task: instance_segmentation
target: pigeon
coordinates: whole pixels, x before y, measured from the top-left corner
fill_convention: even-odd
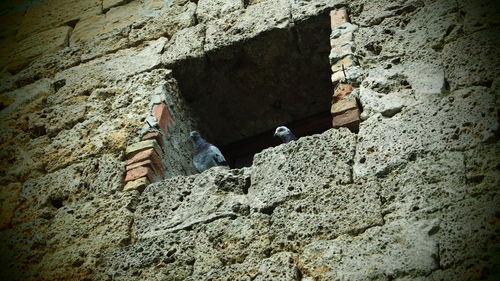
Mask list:
[[[297,140],[297,137],[292,133],[290,129],[289,129],[285,126],[279,126],[278,128],[277,126],[274,136],[280,137],[283,142],[283,143],[287,143],[291,141]]]
[[[212,167],[217,166],[224,166],[229,168],[228,164],[226,160],[220,151],[217,147],[209,143],[204,139],[202,137],[199,132],[195,131],[190,132],[190,136],[193,142],[194,151],[193,156],[193,163],[196,168],[200,173]]]

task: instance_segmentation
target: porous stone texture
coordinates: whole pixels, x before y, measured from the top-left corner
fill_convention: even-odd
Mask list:
[[[349,1],[315,0],[265,0],[171,1],[145,0],[23,1],[2,2],[0,96],[0,280],[305,280],[499,280],[498,257],[500,161],[498,137],[499,103],[498,5],[486,0]],[[257,152],[250,167],[239,169],[213,168],[197,175],[191,161],[192,145],[188,137],[190,130],[206,130],[208,141],[226,144],[320,112],[329,113],[333,88],[329,62],[330,42],[340,48],[349,40],[356,46],[356,66],[349,68],[345,75],[356,78],[355,89],[339,89],[337,96],[359,99],[362,121],[357,135],[344,128],[332,129]],[[156,162],[163,161],[165,180],[149,184],[141,177],[124,192],[126,148],[142,140],[155,101],[164,102],[173,121],[156,138],[161,147]],[[349,32],[330,39],[330,10],[345,8],[351,24]],[[341,70],[333,80],[344,78]]]

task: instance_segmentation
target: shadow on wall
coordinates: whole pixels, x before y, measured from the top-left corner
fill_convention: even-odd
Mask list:
[[[20,1],[4,0],[0,0],[0,16],[4,16],[15,13],[25,11],[29,8],[31,7],[47,1],[48,0],[28,0]]]
[[[330,78],[330,68],[328,57],[330,51],[329,36],[331,32],[329,14],[325,13],[297,23],[293,27],[282,29],[275,29],[248,40],[207,53],[204,57],[184,61],[173,66],[173,72],[182,92],[194,115],[202,125],[198,128],[208,141],[220,147],[232,167],[249,166],[254,154],[268,147],[277,145],[281,142],[272,135],[277,126],[286,125],[299,136],[321,133],[331,127],[330,105],[333,88]]]

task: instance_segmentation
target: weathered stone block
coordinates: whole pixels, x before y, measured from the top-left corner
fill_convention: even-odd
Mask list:
[[[197,18],[200,23],[205,23],[210,21],[224,16],[227,14],[240,9],[244,9],[244,4],[242,0],[198,0],[198,5],[196,13]]]
[[[350,130],[354,132],[359,132],[360,116],[361,111],[357,108],[349,110],[348,110],[340,114],[333,116],[332,122],[332,126],[335,128],[346,127],[350,129]]]
[[[330,45],[332,48],[342,46],[349,43],[353,43],[353,34],[352,32],[348,32],[348,33],[343,34],[336,38],[331,38],[330,41]]]
[[[332,129],[320,135],[307,136],[295,141],[262,151],[254,156],[251,182],[252,186],[248,189],[248,195],[251,200],[250,206],[254,209],[268,211],[272,210],[274,206],[291,198],[296,198],[330,186],[351,183],[351,168],[348,163],[352,161],[356,145],[355,135],[345,129],[336,130]],[[318,153],[311,156],[310,149],[315,149]],[[285,170],[295,171],[292,173],[284,173]]]
[[[378,194],[380,187],[375,183],[361,183],[338,186],[333,184],[324,185],[322,191],[315,191],[294,200],[288,200],[281,203],[273,210],[271,218],[271,232],[274,236],[272,243],[273,249],[284,249],[290,251],[302,252],[303,247],[321,237],[320,239],[333,239],[343,234],[356,233],[383,223],[380,200]],[[362,205],[356,204],[363,201]]]
[[[125,5],[116,7],[111,9],[106,13],[105,18],[105,24],[102,33],[110,32],[110,31],[126,26],[131,25],[139,20],[141,16],[140,10],[141,8],[141,1],[133,1]]]
[[[337,83],[335,82],[341,81],[341,80],[346,78],[346,74],[341,70],[339,71],[337,71],[331,75],[331,79],[332,83]]]
[[[444,213],[440,227],[439,248],[440,266],[443,268],[448,268],[465,260],[480,257],[485,260],[494,260],[498,250],[495,250],[498,244],[497,240],[499,228],[497,224],[496,214],[500,211],[500,202],[497,191],[492,193],[473,196],[453,204],[449,204]]]
[[[190,227],[225,218],[235,218],[238,212],[246,206],[246,211],[249,211],[247,198],[244,194],[249,184],[249,169],[229,170],[222,167],[216,167],[199,174],[188,177],[174,177],[148,186],[142,193],[135,216],[137,221],[135,235],[141,240],[157,236],[163,237],[168,234],[180,231]],[[219,196],[224,193],[228,196]]]
[[[345,81],[349,83],[357,83],[361,82],[359,81],[363,74],[363,70],[361,67],[357,66],[352,66],[348,68],[343,69],[345,70],[344,71],[342,70],[334,72],[331,76],[331,80],[334,84],[341,80]]]
[[[164,36],[170,38],[178,31],[191,26],[195,25],[195,14],[197,5],[189,0],[183,5],[174,5],[166,9],[160,10],[158,14],[153,17],[144,17],[132,25],[128,38],[132,44],[138,42],[155,39]]]
[[[329,58],[330,57],[331,58],[330,62],[340,62],[337,60],[343,60],[347,58],[348,57],[350,57],[351,62],[348,63],[352,64],[353,59],[352,55],[354,54],[355,49],[353,44],[345,44],[345,45],[338,47],[333,47],[331,50]],[[333,65],[332,68],[332,72],[336,71]]]
[[[287,27],[291,24],[290,13],[290,4],[284,0],[278,0],[276,1],[268,1],[260,2],[256,4],[248,6],[245,10],[239,10],[226,15],[220,19],[208,22],[207,24],[206,39],[204,48],[206,52],[230,45],[236,42],[252,38],[267,31],[274,29],[282,29]]]
[[[334,91],[334,93],[332,97],[334,103],[339,101],[343,99],[353,91],[355,89],[351,86],[353,85],[341,83],[339,84],[338,84]]]
[[[158,144],[155,140],[146,140],[144,141],[138,142],[131,145],[126,148],[126,154],[128,159],[130,159],[135,155],[140,152],[144,150],[153,148],[158,155],[162,155],[161,153],[162,151]]]
[[[348,45],[346,45],[347,49],[343,47],[343,51],[349,51],[343,55],[335,56],[334,57],[330,56],[330,58],[335,58],[334,60],[330,60],[331,64],[332,64],[331,68],[332,72],[333,73],[344,70],[353,65],[354,65],[354,57],[352,54],[352,47]]]
[[[123,5],[127,3],[133,1],[131,0],[102,0],[102,6],[104,11],[108,11],[111,8],[117,6]]]
[[[449,83],[450,90],[459,89],[472,85],[486,85],[500,76],[498,63],[493,63],[494,59],[500,57],[500,49],[497,47],[500,43],[500,37],[496,36],[496,32],[493,28],[489,30],[482,30],[445,45],[442,53],[445,77]]]
[[[72,33],[70,42],[72,46],[94,40],[96,36],[126,27],[131,25],[139,20],[141,16],[140,9],[141,9],[141,5],[140,1],[134,1],[122,6],[112,8],[104,15],[98,15],[84,19],[78,22],[73,33]]]
[[[344,99],[339,101],[335,103],[331,106],[331,113],[334,115],[344,112],[348,110],[354,109],[358,109],[357,100],[354,98],[350,98],[348,99]]]
[[[61,0],[57,1],[53,0],[49,0],[33,6],[28,9],[23,19],[17,34],[18,39],[25,38],[28,34],[41,31],[53,27],[63,25],[74,22],[78,20],[87,18],[101,13],[101,0],[82,0],[78,1],[70,0]]]
[[[152,113],[153,115],[156,119],[160,128],[161,129],[165,132],[168,132],[168,127],[173,121],[172,117],[168,108],[166,104],[164,103],[160,103],[162,104],[157,104],[153,106]]]
[[[59,72],[55,76],[55,80],[66,80],[65,88],[71,87],[75,89],[75,93],[79,93],[87,91],[92,91],[105,81],[109,84],[116,83],[116,81],[129,77],[153,68],[161,63],[161,52],[167,41],[168,40],[162,37],[154,41],[149,42],[143,46],[130,49],[121,50],[115,53],[107,55]],[[127,67],[122,66],[127,65]]]
[[[39,55],[55,52],[68,46],[68,41],[72,28],[68,26],[63,26],[38,33],[19,42],[13,50],[9,59],[8,68],[14,70],[24,66]]]
[[[105,19],[105,15],[97,15],[79,21],[76,25],[71,35],[70,42],[70,46],[74,46],[93,39],[97,35],[101,34],[106,22]]]
[[[332,30],[336,29],[338,26],[344,23],[349,22],[349,17],[346,9],[344,8],[342,9],[333,10],[330,12],[330,16],[331,28]]]
[[[161,60],[168,66],[170,66],[180,61],[185,60],[191,58],[202,58],[204,55],[204,47],[205,33],[206,29],[204,24],[198,24],[198,25],[191,27],[183,29],[174,34],[173,36],[167,44]]]
[[[335,9],[339,7],[339,5],[347,5],[346,1],[342,0],[317,0],[313,1],[307,0],[291,0],[291,15],[294,22],[298,22],[309,18],[319,14],[325,13],[325,14],[329,12],[329,10]]]
[[[126,174],[124,182],[126,183],[132,181],[134,181],[142,177],[147,177],[150,182],[155,182],[159,179],[159,175],[155,174],[153,170],[148,167],[138,167],[127,171]]]
[[[330,35],[330,39],[336,39],[346,35],[347,34],[354,34],[352,33],[358,30],[358,26],[350,23],[345,23],[340,25],[334,30],[332,32]]]
[[[150,184],[150,182],[147,177],[143,177],[132,181],[127,182],[122,190],[126,192],[127,191],[137,190],[141,192],[143,191],[146,186]]]
[[[448,150],[464,150],[475,146],[492,138],[498,128],[497,115],[495,108],[495,96],[490,89],[483,87],[472,87],[454,92],[450,96],[436,98],[410,107],[391,118],[384,118],[380,115],[376,115],[364,121],[359,134],[363,141],[358,144],[356,158],[354,165],[355,175],[359,178],[385,174],[408,163],[413,158],[419,155],[436,154]],[[378,153],[371,153],[374,149]]]
[[[142,6],[145,10],[146,11],[159,10],[163,8],[165,6],[166,2],[163,0],[146,0],[144,1],[140,1],[142,2]],[[174,5],[177,3],[173,3],[169,2],[169,5]]]
[[[402,220],[371,227],[358,234],[345,234],[330,240],[319,240],[307,245],[299,257],[299,266],[315,280],[380,280],[397,273],[403,276],[413,274],[417,276],[426,276],[439,267],[435,260],[439,250],[436,240],[431,231],[436,225],[436,221],[430,220],[410,221]],[[409,280],[426,280],[417,278]]]

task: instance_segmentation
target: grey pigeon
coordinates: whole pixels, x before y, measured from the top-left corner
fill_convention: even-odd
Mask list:
[[[217,147],[209,143],[201,137],[200,133],[196,131],[191,131],[190,136],[193,142],[194,151],[193,156],[193,162],[196,168],[200,173],[212,167],[217,166],[224,166],[229,167],[226,160],[220,151]]]
[[[297,140],[297,137],[292,133],[290,129],[289,129],[285,126],[280,126],[276,128],[276,130],[274,136],[276,136],[280,137],[283,142],[284,143],[288,143],[288,142]]]

